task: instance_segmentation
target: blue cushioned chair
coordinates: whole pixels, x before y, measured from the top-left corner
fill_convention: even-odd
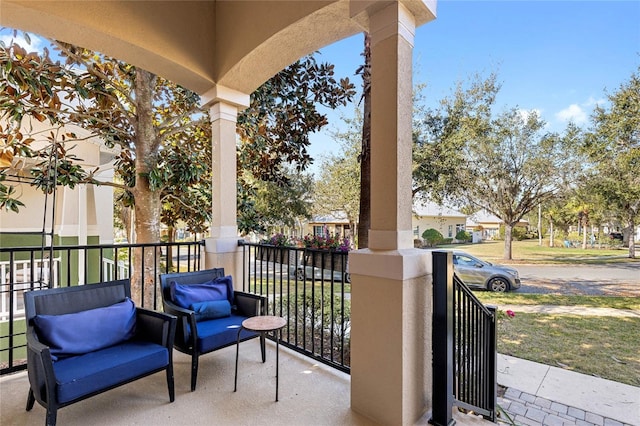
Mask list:
[[[198,321],[194,310],[179,306],[173,299],[171,292],[171,283],[175,282],[183,286],[188,285],[201,284],[225,276],[223,267],[207,270],[164,274],[160,275],[164,311],[178,317],[174,347],[179,351],[191,355],[192,359],[191,384],[191,392],[196,389],[199,356],[234,344],[237,340],[238,329],[245,318],[266,314],[267,299],[262,296],[233,290],[233,302],[230,315],[219,318],[202,320]],[[242,330],[241,341],[260,336],[260,342],[262,359],[263,363],[266,359],[265,344],[265,338],[258,333]]]
[[[119,386],[160,371],[165,371],[170,401],[175,400],[172,353],[177,319],[172,315],[134,307],[130,299],[130,284],[128,279],[103,283],[24,292],[25,309],[27,324],[27,364],[30,387],[26,408],[29,412],[36,401],[46,409],[46,425],[55,425],[58,409]]]

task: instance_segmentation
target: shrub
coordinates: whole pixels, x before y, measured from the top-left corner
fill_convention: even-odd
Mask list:
[[[438,231],[435,229],[432,228],[425,230],[422,235],[423,240],[424,239],[428,246],[432,247],[443,242],[444,239],[442,234]]]
[[[466,231],[462,230],[456,234],[455,239],[462,242],[470,242],[472,239],[472,234]]]

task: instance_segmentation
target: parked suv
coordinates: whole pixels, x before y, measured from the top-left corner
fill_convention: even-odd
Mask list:
[[[467,253],[460,251],[453,251],[453,256],[454,270],[461,280],[470,287],[480,288],[496,292],[503,292],[520,288],[521,283],[518,271],[513,268],[501,265],[495,265],[489,262],[481,260]]]

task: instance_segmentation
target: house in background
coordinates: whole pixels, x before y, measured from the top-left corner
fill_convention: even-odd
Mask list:
[[[480,211],[471,215],[467,218],[466,225],[467,230],[475,235],[479,232],[482,240],[491,240],[499,237],[500,232],[500,228],[505,222],[494,215],[485,211]],[[519,228],[526,231],[529,226],[529,221],[522,219],[513,228]]]
[[[325,215],[317,215],[312,217],[306,224],[306,230],[305,235],[310,234],[318,236],[325,235],[327,232],[332,235],[336,234],[340,236],[349,237],[352,235],[352,226],[345,212],[340,211]]]
[[[428,229],[435,229],[441,233],[444,238],[454,238],[458,232],[466,230],[465,226],[467,219],[466,215],[457,211],[437,204],[432,202],[416,202],[413,207],[412,224],[414,239],[421,239],[424,231]]]
[[[43,229],[46,236],[44,245],[79,245],[112,244],[114,240],[113,218],[114,204],[112,187],[80,184],[73,188],[58,186],[53,207],[54,196],[47,196],[40,190],[29,184],[31,175],[28,171],[41,160],[15,158],[12,169],[7,172],[16,188],[19,199],[24,205],[18,213],[4,210],[0,210],[0,247],[40,247],[43,243]],[[100,168],[95,177],[101,181],[113,181],[113,160],[118,151],[106,147],[99,138],[91,136],[89,132],[77,126],[68,125],[58,131],[59,134],[73,132],[78,140],[68,141],[67,150],[76,156],[81,164],[88,169]],[[52,125],[35,121],[24,126],[32,126],[34,130],[23,130],[24,134],[38,135],[32,145],[36,148],[44,146]],[[14,272],[17,278],[29,273],[30,259],[17,259],[14,263]],[[84,282],[83,259],[72,259],[78,263],[78,269],[72,268],[73,281],[80,283]],[[55,276],[67,272],[59,270],[57,265],[67,263],[60,262],[65,253],[54,253],[52,264]],[[8,259],[0,257],[0,279],[3,284],[9,271]],[[86,271],[89,282],[99,281],[98,271]],[[48,269],[50,265],[49,260],[45,260],[44,268]],[[31,277],[23,276],[25,282]],[[17,179],[24,181],[16,184]],[[88,251],[87,256],[94,255]]]

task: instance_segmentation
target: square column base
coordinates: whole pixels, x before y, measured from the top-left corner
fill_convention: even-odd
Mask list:
[[[432,366],[431,328],[432,324],[432,282],[430,252],[414,249],[379,252],[361,250],[350,254],[350,269],[352,282],[351,305],[352,320],[351,351],[351,405],[353,410],[370,418],[380,424],[413,424],[431,408]],[[383,272],[380,265],[387,265],[391,268]]]

